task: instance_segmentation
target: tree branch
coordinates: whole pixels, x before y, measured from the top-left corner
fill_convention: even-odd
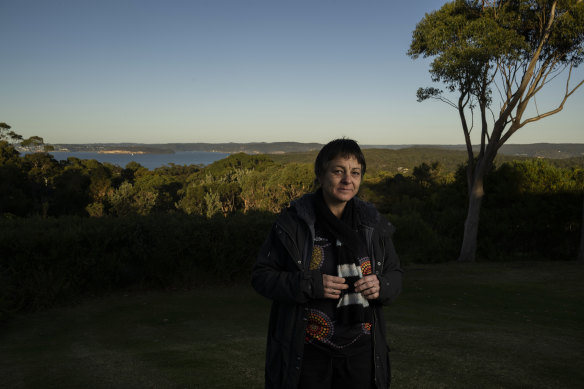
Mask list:
[[[584,84],[584,79],[577,84],[571,91],[569,88],[569,84],[573,67],[572,65],[569,72],[568,78],[566,82],[566,91],[564,96],[558,107],[554,109],[544,113],[528,119],[520,123],[516,123],[507,132],[501,139],[499,143],[502,146],[516,131],[524,126],[529,123],[537,121],[544,118],[555,114],[563,110],[564,105],[568,98],[580,87]]]
[[[566,88],[566,93],[562,100],[558,106],[558,107],[552,110],[547,112],[525,120],[518,127],[518,129],[524,126],[529,123],[534,122],[562,111],[564,105],[567,100],[575,91],[577,89],[584,84],[584,79],[580,83],[575,86],[572,90],[568,92],[569,88]]]
[[[535,69],[538,62],[545,43],[548,41],[555,16],[557,1],[554,1],[551,6],[550,17],[546,24],[543,35],[539,42],[537,47],[523,74],[521,83],[511,99],[510,100],[508,105],[501,115],[499,120],[505,120],[517,106],[518,112],[517,117],[520,121],[521,113],[526,109],[525,100],[522,101],[524,93],[532,81]],[[512,133],[516,131],[515,124],[513,124],[507,133],[502,137],[503,126],[499,123],[496,123],[492,135],[494,139],[497,139],[497,143],[502,146],[501,141],[510,137]],[[518,103],[522,105],[522,107],[518,107]]]
[[[470,134],[466,118],[464,111],[465,106],[467,105],[470,97],[468,93],[463,93],[459,98],[458,105],[458,109],[461,122],[467,150],[467,155],[469,164],[471,164],[474,158],[474,154],[472,148],[472,143],[470,138]]]

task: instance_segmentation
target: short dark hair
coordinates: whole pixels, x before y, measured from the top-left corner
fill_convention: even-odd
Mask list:
[[[328,163],[332,160],[340,156],[346,158],[355,157],[361,166],[361,174],[364,175],[366,170],[366,164],[364,156],[357,142],[351,139],[342,138],[340,139],[335,139],[324,146],[319,152],[315,161],[314,171],[317,179],[325,172]]]

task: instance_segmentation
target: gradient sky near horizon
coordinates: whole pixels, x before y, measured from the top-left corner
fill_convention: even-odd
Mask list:
[[[427,60],[413,60],[406,55],[416,23],[427,13],[437,9],[446,2],[439,0],[394,1],[384,0],[178,0],[159,1],[141,0],[54,0],[0,0],[0,46],[3,52],[0,67],[0,119],[23,136],[40,135],[49,143],[93,143],[116,142],[161,143],[188,142],[265,142],[288,141],[325,143],[340,136],[352,137],[362,144],[464,144],[457,111],[442,103],[429,101],[418,104],[415,95],[417,87],[431,85]],[[584,143],[583,118],[584,88],[580,88],[568,101],[560,114],[523,127],[508,143]],[[553,107],[563,85],[560,81],[551,92],[537,100],[540,111]],[[572,77],[577,80],[584,78],[581,66]]]

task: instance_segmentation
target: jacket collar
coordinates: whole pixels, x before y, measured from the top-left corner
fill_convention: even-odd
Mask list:
[[[305,221],[308,226],[312,229],[314,225],[316,218],[314,210],[313,201],[314,193],[310,193],[304,195],[300,198],[291,202],[290,208],[294,209],[299,218]],[[370,227],[374,227],[378,221],[379,217],[379,213],[373,205],[354,196],[354,206],[357,211],[360,222],[360,224]]]

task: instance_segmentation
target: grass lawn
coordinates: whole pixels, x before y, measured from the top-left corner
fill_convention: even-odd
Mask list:
[[[263,383],[264,346],[270,303],[254,293],[247,284],[230,287],[212,287],[198,290],[119,294],[87,300],[75,306],[58,308],[17,317],[0,328],[0,388],[261,388]],[[526,263],[494,263],[423,265],[412,265],[407,269],[402,296],[386,312],[388,320],[394,388],[581,388],[584,377],[584,264],[571,263],[530,262]]]

